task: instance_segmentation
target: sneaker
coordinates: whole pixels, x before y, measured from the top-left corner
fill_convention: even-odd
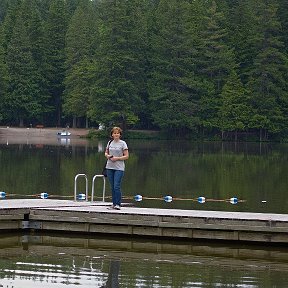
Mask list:
[[[110,209],[115,209],[115,207],[116,206],[112,205],[107,208],[107,209],[112,210]]]
[[[119,210],[121,209],[119,205],[116,205],[115,204],[114,209]]]

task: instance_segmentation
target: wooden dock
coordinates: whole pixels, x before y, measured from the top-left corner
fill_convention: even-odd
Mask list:
[[[128,207],[123,207],[120,211],[107,209],[110,203],[73,201],[67,200],[43,199],[4,199],[0,201],[0,230],[14,230],[55,231],[69,233],[87,233],[120,234],[128,236],[136,236],[162,238],[185,239],[200,239],[238,241],[279,243],[288,243],[288,215],[284,214],[253,213],[235,212],[164,209]]]

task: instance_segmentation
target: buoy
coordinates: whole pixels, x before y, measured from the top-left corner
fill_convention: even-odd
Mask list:
[[[6,193],[4,191],[0,191],[0,198],[2,199],[6,198]]]
[[[237,204],[238,202],[238,198],[237,197],[234,197],[230,198],[230,203],[233,204]]]
[[[167,196],[164,197],[164,201],[167,202],[172,202],[173,200],[172,196],[167,195]]]
[[[40,194],[40,198],[43,199],[47,199],[49,195],[47,194],[49,193],[44,192]]]
[[[140,195],[135,195],[134,198],[135,201],[138,202],[142,201],[143,197]]]
[[[80,193],[77,195],[77,199],[80,200],[86,200],[86,195],[82,193]]]
[[[197,199],[200,204],[202,204],[206,202],[206,198],[202,196],[199,196],[201,197],[197,197],[199,198]]]

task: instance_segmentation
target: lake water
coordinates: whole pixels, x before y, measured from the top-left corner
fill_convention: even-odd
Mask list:
[[[149,239],[132,239],[94,235],[90,237],[71,235],[10,235],[1,233],[0,238],[0,286],[9,288],[48,287],[109,287],[113,288],[122,287],[200,287],[240,287],[251,288],[286,287],[288,267],[288,248],[275,246],[263,247],[259,245],[243,245],[211,242],[157,241]],[[198,143],[186,141],[134,141],[128,141],[130,154],[123,184],[124,200],[140,207],[152,207],[170,209],[188,209],[286,213],[287,209],[288,166],[287,158],[288,146],[283,144],[235,143]],[[6,191],[6,199],[19,198],[33,198],[44,192],[48,192],[50,198],[72,199],[74,192],[74,176],[79,173],[88,174],[90,195],[92,176],[100,173],[105,161],[103,154],[106,141],[95,141],[60,139],[44,144],[34,139],[27,139],[21,143],[0,137],[0,191]],[[99,180],[96,184],[96,197],[102,199],[102,187]],[[85,190],[84,179],[79,179],[78,188],[79,193]],[[135,202],[133,197],[139,193],[145,199],[141,202]],[[170,194],[174,200],[167,204],[162,198]],[[228,201],[232,197],[238,197],[239,203],[233,205]],[[207,202],[200,204],[197,200],[199,196],[205,197]],[[108,185],[106,202],[111,200]]]
[[[130,157],[126,164],[126,170],[123,185],[123,192],[126,202],[132,202],[135,206],[175,209],[188,209],[286,213],[288,205],[287,195],[288,179],[288,148],[287,144],[231,143],[198,143],[186,141],[135,141],[128,141],[130,152]],[[22,197],[32,197],[46,191],[50,197],[70,199],[74,194],[74,176],[79,173],[84,173],[88,175],[89,194],[91,194],[91,187],[93,175],[101,173],[105,160],[103,153],[107,141],[96,141],[90,142],[83,140],[75,146],[72,140],[64,139],[52,145],[35,144],[11,144],[11,138],[8,144],[5,138],[0,143],[0,173],[1,177],[0,190],[7,192],[7,198]],[[96,180],[96,201],[102,199],[102,181]],[[85,192],[84,178],[79,178],[77,185],[78,193]],[[134,196],[140,194],[143,198],[143,202],[134,202]],[[167,195],[172,196],[174,200],[167,204],[163,199]],[[233,205],[228,201],[232,198],[239,199],[238,205]],[[206,201],[203,205],[198,203],[198,197],[205,197]],[[111,195],[107,184],[107,197]]]
[[[132,288],[137,287],[155,287],[159,288],[170,287],[194,287],[204,288],[208,287],[283,288],[287,286],[288,260],[288,248],[265,247],[241,245],[224,245],[201,242],[189,242],[157,241],[139,239],[91,237],[89,238],[72,235],[68,238],[61,235],[6,235],[1,232],[0,241],[0,286],[10,288],[23,288],[38,287],[47,288],[78,287],[82,288],[95,287],[117,288],[122,287]]]

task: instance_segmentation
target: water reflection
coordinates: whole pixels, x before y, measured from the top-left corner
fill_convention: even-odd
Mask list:
[[[187,141],[143,141],[131,140],[129,143],[130,155],[123,183],[123,189],[126,200],[140,207],[147,207],[173,209],[214,210],[273,213],[287,213],[288,202],[286,197],[288,184],[288,145],[283,144],[235,143],[199,143]],[[1,178],[0,191],[5,191],[7,195],[18,195],[22,197],[46,192],[54,198],[68,198],[73,195],[75,174],[83,173],[88,176],[90,190],[93,176],[101,173],[105,160],[103,153],[107,140],[90,141],[71,138],[71,143],[65,138],[62,146],[55,137],[56,143],[52,144],[37,143],[26,145],[25,141],[17,144],[0,144],[0,172]],[[99,181],[95,188],[96,192],[95,199],[101,201],[102,187]],[[244,201],[233,205],[228,201],[223,201],[235,197]],[[201,204],[197,202],[198,197],[215,200]],[[162,199],[169,194],[174,198],[171,203],[167,203]],[[143,202],[134,201],[134,195],[143,195]],[[79,192],[85,191],[84,183],[80,184]],[[108,186],[106,196],[111,198]]]
[[[102,238],[98,236],[88,238],[71,235],[67,238],[61,234],[39,235],[11,235],[2,233],[0,237],[0,287],[24,288],[29,287],[78,287],[82,288],[95,287],[108,287],[112,288],[121,287],[133,288],[138,287],[150,288],[179,287],[250,287],[257,288],[270,287],[281,288],[286,287],[286,277],[288,270],[288,247],[269,247],[241,245],[214,244],[210,242],[176,242],[170,240],[158,242],[147,239],[107,238]]]
[[[110,261],[109,270],[108,279],[105,285],[101,286],[101,288],[118,288],[119,286],[119,278],[120,265],[120,261],[118,260],[112,260]]]

